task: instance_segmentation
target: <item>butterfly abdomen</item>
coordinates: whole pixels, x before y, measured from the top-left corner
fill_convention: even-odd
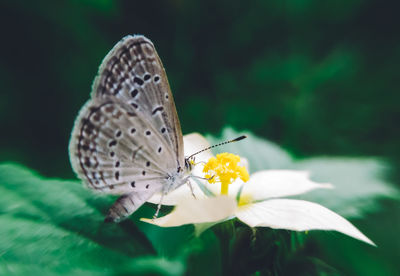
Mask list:
[[[126,218],[134,212],[142,205],[146,202],[148,198],[145,198],[138,193],[130,193],[132,194],[127,194],[120,197],[117,200],[112,206],[109,210],[107,215],[104,221],[107,222],[118,222]]]

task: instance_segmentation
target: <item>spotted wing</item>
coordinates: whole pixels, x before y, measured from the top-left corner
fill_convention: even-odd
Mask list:
[[[107,193],[122,194],[147,191],[158,191],[165,185],[166,177],[184,164],[182,135],[173,99],[163,67],[152,43],[142,36],[128,36],[116,45],[104,59],[93,85],[92,99],[83,107],[75,123],[70,143],[70,157],[73,168],[80,178],[86,182],[90,188]]]
[[[70,143],[70,157],[73,168],[76,173],[90,188],[102,192],[117,194],[126,194],[134,192],[144,193],[150,196],[154,193],[160,191],[165,184],[168,172],[175,169],[174,162],[175,154],[163,135],[149,118],[133,112],[118,103],[110,101],[102,102],[90,100],[82,109],[75,123]]]
[[[183,139],[179,120],[173,98],[164,68],[152,42],[143,36],[127,36],[120,41],[110,52],[104,59],[93,85],[93,92],[92,97],[104,101],[110,100],[118,103],[122,105],[128,110],[138,113],[152,121],[157,131],[161,134],[166,143],[172,148],[175,153],[176,167],[184,167]]]

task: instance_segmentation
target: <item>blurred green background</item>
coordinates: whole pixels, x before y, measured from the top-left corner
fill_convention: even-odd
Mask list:
[[[0,112],[0,161],[17,161],[49,177],[74,178],[68,159],[68,141],[74,120],[80,108],[89,97],[92,82],[102,59],[117,41],[127,34],[143,34],[153,41],[166,69],[184,133],[197,132],[218,135],[224,126],[231,126],[238,130],[249,130],[280,145],[299,158],[316,155],[383,156],[393,164],[392,180],[399,184],[400,150],[399,66],[400,62],[399,1],[360,0],[338,1],[297,0],[289,1],[218,1],[210,0],[194,1],[172,0],[167,1],[57,0],[24,1],[2,0],[0,4],[0,25],[3,33],[0,48],[0,79],[1,89]],[[392,211],[385,216],[399,219],[399,203],[387,203]],[[392,225],[376,214],[375,222],[389,229]],[[389,260],[392,264],[390,270],[394,272],[395,260]]]
[[[50,176],[73,176],[66,153],[70,132],[77,113],[89,96],[92,82],[102,59],[115,43],[128,34],[143,34],[153,41],[165,66],[175,99],[184,134],[195,131],[218,134],[224,125],[250,130],[285,147],[298,156],[321,154],[364,155],[380,155],[396,158],[400,155],[400,127],[399,89],[400,39],[398,12],[400,5],[398,1],[324,1],[299,0],[289,1],[162,1],[61,0],[23,1],[3,1],[0,5],[2,33],[0,64],[2,97],[0,104],[1,135],[0,159],[5,160],[17,160]]]

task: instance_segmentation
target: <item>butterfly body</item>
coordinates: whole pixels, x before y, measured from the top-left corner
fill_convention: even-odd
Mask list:
[[[102,193],[122,195],[111,208],[106,218],[107,221],[118,221],[130,215],[153,195],[157,193],[165,194],[186,183],[190,174],[191,168],[183,153],[183,139],[180,125],[175,106],[164,68],[151,41],[143,36],[127,36],[117,43],[104,59],[93,84],[91,98],[82,108],[76,120],[72,133],[69,147],[71,164],[78,177],[91,189]]]

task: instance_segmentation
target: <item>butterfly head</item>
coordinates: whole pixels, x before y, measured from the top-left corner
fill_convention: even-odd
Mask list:
[[[195,157],[193,156],[189,156],[191,157],[185,158],[185,167],[186,171],[191,172],[189,171],[193,171],[192,170],[195,165]]]

